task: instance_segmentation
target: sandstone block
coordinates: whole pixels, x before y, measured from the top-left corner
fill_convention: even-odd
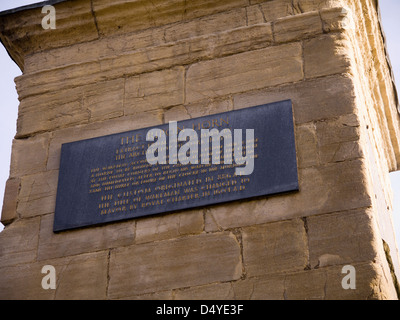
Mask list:
[[[163,28],[152,29],[146,30],[136,33],[101,38],[94,41],[86,42],[67,47],[57,48],[44,52],[39,52],[25,58],[25,73],[30,74],[54,68],[58,68],[73,64],[78,64],[115,57],[119,55],[139,49],[154,46],[158,46],[165,43],[163,38],[164,34]]]
[[[251,0],[251,4],[256,3],[261,3],[260,7],[267,22],[276,20],[279,18],[288,16],[293,14],[292,0],[274,0],[270,1],[258,0],[254,0],[256,1]]]
[[[358,118],[354,113],[349,115],[344,115],[334,120],[326,121],[321,121],[316,123],[316,130],[318,142],[318,147],[319,157],[322,163],[337,162],[354,159],[361,158],[363,155],[360,138],[360,126]]]
[[[214,54],[225,54],[241,52],[258,47],[264,47],[273,41],[270,23],[265,25],[263,20],[246,25],[246,18],[241,8],[200,19],[201,26],[198,26],[199,20],[189,21],[164,27],[148,29],[135,33],[103,38],[94,41],[77,44],[73,46],[58,48],[44,52],[39,52],[25,58],[25,76],[18,78],[17,82],[22,82],[31,86],[40,76],[42,84],[51,77],[57,76],[50,70],[69,66],[72,70],[80,69],[90,73],[97,72],[101,73],[96,75],[98,82],[103,81],[106,74],[119,77],[123,74],[150,72],[162,68],[168,68],[172,66],[186,64],[202,58],[207,58]],[[25,96],[25,86],[19,86],[21,96]],[[83,85],[87,84],[79,78],[73,81],[75,85],[79,82]],[[97,61],[101,62],[102,70],[96,69]],[[47,71],[45,77],[41,77],[40,72]],[[58,71],[67,76],[63,71]],[[35,75],[26,77],[30,74]]]
[[[321,270],[311,270],[305,272],[293,273],[286,276],[284,282],[284,291],[283,295],[285,300],[325,300],[325,293],[326,277],[325,272]],[[339,276],[336,282],[340,285],[341,278]]]
[[[109,294],[110,298],[116,298],[179,288],[203,285],[215,282],[221,282],[235,280],[241,278],[242,267],[239,244],[233,234],[221,233],[219,234],[207,234],[186,237],[175,240],[169,240],[116,249],[111,252]]]
[[[56,170],[23,177],[21,179],[21,190],[19,196],[17,212],[22,218],[46,214],[50,213],[54,213],[55,209],[56,198],[58,178],[58,171]]]
[[[94,0],[93,7],[95,12],[100,33],[106,35],[131,32],[164,25],[188,19],[192,19],[225,11],[238,7],[244,7],[248,2],[244,0],[236,0],[232,1],[224,0],[217,3],[210,0],[198,2],[189,2],[182,0],[158,0],[151,2],[143,0],[133,2],[119,1],[111,4],[103,0]]]
[[[124,115],[124,103],[125,83],[125,79],[117,79],[112,81],[102,82],[95,85],[92,85],[84,89],[83,96],[83,108],[89,112],[90,116],[90,121],[96,121],[112,119]]]
[[[173,291],[162,291],[164,292],[160,292],[145,294],[121,298],[120,300],[155,300],[153,301],[162,300],[173,300]]]
[[[88,109],[83,109],[81,101],[82,101],[82,94],[75,89],[63,91],[58,89],[57,94],[45,94],[26,98],[21,101],[19,110],[19,114],[17,122],[17,138],[23,138],[41,132],[50,131],[62,127],[75,125],[85,123],[87,123],[89,118],[89,113]],[[61,101],[64,97],[66,100]]]
[[[124,75],[129,77],[144,73],[150,73],[158,70],[171,68],[181,65],[186,65],[202,60],[267,47],[273,42],[271,23],[242,27],[227,31],[199,37],[164,44],[149,48],[135,50],[123,49],[124,54],[95,58],[87,58],[80,63],[75,63],[69,59],[63,59],[63,55],[59,55],[56,59],[50,59],[54,65],[52,69],[42,71],[30,74],[25,74],[15,79],[20,100],[36,95],[55,92],[59,90],[59,81],[63,81],[64,90],[86,85],[119,78]]]
[[[320,121],[316,123],[316,127],[318,139],[318,144],[322,146],[332,144],[348,141],[355,141],[359,140],[360,136],[360,123],[358,118],[356,114],[350,114],[346,115],[343,115],[338,118],[327,121]]]
[[[381,265],[371,262],[353,264],[356,271],[356,290],[342,290],[341,281],[345,275],[342,272],[343,265],[339,266],[334,266],[326,268],[326,294],[325,298],[328,300],[336,300],[340,299],[345,300],[390,300],[397,299],[397,295],[395,292],[393,284],[389,279],[385,277]]]
[[[307,168],[299,170],[300,191],[288,194],[267,197],[263,199],[243,201],[239,203],[232,203],[210,207],[205,216],[205,231],[224,230],[237,227],[261,224],[268,222],[333,212],[367,207],[371,205],[371,199],[367,187],[363,184],[366,178],[365,167],[361,160],[354,160]]]
[[[294,84],[280,86],[275,88],[269,88],[233,95],[234,109],[238,109],[289,99],[293,101],[294,119],[296,124],[306,123],[312,121],[327,119],[337,117],[355,112],[355,98],[354,87],[351,79],[341,76],[334,76],[313,80],[309,80]]]
[[[83,0],[78,0],[72,4],[69,2],[63,2],[55,4],[57,21],[56,28],[47,33],[42,27],[41,22],[44,16],[39,7],[35,10],[26,10],[3,16],[0,25],[0,29],[7,40],[14,44],[12,55],[23,71],[24,65],[23,60],[25,56],[29,55],[35,52],[47,50],[51,48],[55,48],[72,45],[80,42],[91,41],[99,37],[92,11],[90,2]]]
[[[63,89],[69,89],[97,82],[103,81],[106,79],[102,65],[98,61],[82,64],[72,64],[70,68],[57,68],[57,66],[45,71],[31,74],[24,74],[15,78],[16,87],[19,95],[19,99],[21,100],[31,96],[42,94],[52,94],[60,89],[59,81],[63,81]]]
[[[231,30],[237,28],[246,26],[246,8],[240,8],[217,14],[208,16],[195,20],[191,20],[168,26],[164,28],[165,42],[173,42],[185,39]]]
[[[376,256],[376,249],[374,245],[373,230],[373,222],[369,211],[364,208],[359,210],[349,211],[333,214],[311,217],[307,217],[310,257],[310,263],[312,268],[317,266],[322,267],[329,265],[340,264],[350,264],[365,261],[372,261]]]
[[[362,300],[379,299],[388,299],[391,295],[393,298],[393,291],[383,277],[379,266],[371,263],[365,263],[361,264],[354,264],[356,272],[356,290],[345,290],[342,286],[342,279],[347,275],[342,273],[342,269],[344,265],[335,266],[323,268],[304,271],[303,272],[290,274],[285,277],[284,286],[284,297],[288,300]]]
[[[48,93],[41,93],[38,95],[29,96],[22,99],[19,108],[19,113],[17,137],[25,137],[37,132],[50,131],[64,127],[88,123],[89,119],[91,115],[101,114],[101,110],[96,110],[97,105],[99,105],[98,109],[105,108],[104,104],[108,105],[110,109],[110,117],[118,110],[122,110],[124,83],[124,79],[117,79],[113,81],[100,81],[93,85],[88,85],[84,84],[70,88],[59,88]],[[60,74],[65,78],[65,76],[60,70]],[[41,77],[36,74],[36,78]],[[106,101],[102,105],[102,100]]]
[[[297,149],[298,168],[303,168],[312,166],[319,165],[318,152],[316,130],[314,123],[307,123],[307,124],[296,126],[295,133],[295,137],[297,146],[296,151]]]
[[[38,242],[40,218],[33,218],[31,219],[22,219],[15,221],[4,229],[0,234],[0,267],[9,266],[24,263],[32,262],[36,259]]]
[[[303,270],[307,264],[308,254],[306,234],[302,220],[293,220],[273,223],[255,227],[248,227],[243,230],[243,256],[245,269],[248,276],[254,276],[300,270]]]
[[[321,158],[321,162],[341,162],[347,160],[353,160],[358,159],[363,157],[363,152],[360,143],[356,141],[351,141],[349,142],[344,142],[339,144],[323,146],[320,149]]]
[[[216,284],[212,284],[198,287],[194,287],[175,291],[174,298],[176,300],[234,300],[234,294],[233,289],[231,283],[218,283]]]
[[[324,32],[342,31],[349,28],[353,27],[353,23],[351,16],[351,12],[347,9],[343,7],[336,7],[334,8],[324,9],[320,11],[321,19],[322,19]]]
[[[239,281],[232,284],[236,299],[255,300],[336,300],[340,299],[345,300],[395,299],[396,295],[392,286],[383,275],[382,270],[380,265],[371,263],[357,263],[353,265],[356,270],[356,290],[344,290],[341,284],[342,280],[346,274],[342,273],[343,265],[333,266],[285,274],[252,278]]]
[[[247,27],[236,28],[230,31],[214,34],[208,37],[198,39],[193,39],[193,43],[190,47],[189,54],[192,63],[197,61],[193,59],[197,54],[199,60],[211,57],[212,58],[222,57],[226,55],[240,53],[270,46],[273,41],[272,28],[270,23],[260,23],[262,24],[251,25]]]
[[[190,119],[190,116],[186,107],[181,105],[179,106],[177,106],[170,108],[164,112],[164,121],[165,123],[169,123],[171,121],[180,121]]]
[[[310,78],[338,74],[350,72],[351,58],[353,55],[350,42],[344,35],[324,35],[305,41],[304,44],[305,74],[306,78]]]
[[[233,110],[233,103],[231,98],[226,98],[224,99],[218,99],[204,100],[200,102],[192,104],[186,105],[185,107],[187,111],[191,118],[201,117],[203,116],[226,112]]]
[[[26,300],[51,300],[55,299],[64,300],[69,300],[106,299],[108,252],[100,252],[91,254],[77,256],[45,261],[31,264],[22,264],[17,266],[0,268],[0,270],[4,276],[0,280],[0,299],[13,300],[19,299]],[[41,282],[45,275],[40,272],[45,265],[51,265],[55,267],[56,271],[56,290],[43,290]]]
[[[341,0],[294,0],[292,4],[293,8],[295,14],[311,11],[317,11],[321,9],[334,7],[342,5]]]
[[[260,7],[261,6],[255,5],[247,7],[246,6],[247,21],[247,25],[253,25],[262,23],[266,22],[264,18],[263,13]]]
[[[4,194],[2,211],[1,218],[1,223],[5,225],[10,223],[17,218],[17,210],[18,196],[20,188],[20,179],[8,179],[6,183],[5,190],[5,194]]]
[[[180,213],[169,214],[164,216],[156,216],[137,220],[136,229],[136,238],[135,243],[142,243],[177,238],[177,237],[192,234],[198,234],[202,232],[204,227],[203,210],[199,209],[200,210],[193,210]]]
[[[23,140],[19,139],[15,139],[13,142],[11,161],[10,177],[16,177],[20,176],[33,174],[41,172],[46,170],[49,143],[50,133],[40,135]]]
[[[97,227],[73,230],[56,234],[53,231],[54,214],[42,216],[40,227],[40,238],[38,248],[38,260],[40,261],[92,252],[103,250],[116,247],[129,245],[133,243],[135,236],[135,221],[120,222]]]
[[[281,274],[275,274],[266,276],[249,278],[232,283],[234,294],[235,299],[240,300],[284,300],[285,284],[285,276]]]
[[[128,115],[131,114],[138,114],[142,112],[150,111],[161,108],[171,106],[182,104],[184,103],[184,75],[185,69],[182,67],[135,76],[127,79],[126,83],[125,108],[124,113]]]
[[[318,12],[313,12],[279,19],[274,23],[274,34],[276,42],[286,42],[304,38],[322,33],[322,23]]]
[[[187,71],[186,90],[186,102],[190,103],[208,98],[214,98],[226,95],[285,83],[298,81],[303,78],[302,65],[302,52],[300,44],[294,43],[239,54],[210,61],[200,62],[191,66]]]

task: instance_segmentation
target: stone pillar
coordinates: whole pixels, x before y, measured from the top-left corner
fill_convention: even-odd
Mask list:
[[[0,299],[21,299],[398,299],[400,274],[399,257],[391,221],[392,195],[388,174],[400,166],[400,123],[397,98],[385,52],[375,0],[322,0],[194,0],[117,1],[95,0],[53,1],[56,12],[56,29],[43,30],[41,23],[45,15],[38,4],[0,14],[0,40],[24,73],[16,81],[20,102],[16,136],[13,142],[10,175],[6,188],[1,221],[7,226],[0,236]],[[58,233],[52,232],[62,143],[70,142],[248,107],[291,98],[293,105],[300,190],[296,192],[241,201]],[[41,285],[44,265],[56,267],[57,290],[44,290]],[[356,270],[356,290],[342,288],[343,267],[351,265]]]

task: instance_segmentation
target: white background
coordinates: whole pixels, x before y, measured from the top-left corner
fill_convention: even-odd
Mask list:
[[[8,55],[3,46],[0,45],[0,95],[1,93],[0,106],[1,113],[0,120],[0,204],[3,204],[3,199],[5,184],[9,174],[9,170],[12,138],[15,136],[18,105],[19,104],[15,87],[14,78],[22,73]],[[383,25],[387,39],[389,52],[396,79],[400,79],[400,20],[399,16],[400,8],[400,0],[380,0],[380,3]],[[400,172],[391,173],[391,181],[394,194],[394,212],[393,216],[395,223],[396,237],[400,242]],[[19,0],[1,0],[0,7],[0,11],[6,10],[29,4],[38,2],[39,1]],[[400,83],[398,83],[399,93],[400,95]],[[0,223],[0,231],[4,228]]]

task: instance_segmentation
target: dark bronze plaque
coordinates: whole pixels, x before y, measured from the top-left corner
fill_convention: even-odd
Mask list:
[[[186,128],[198,134],[198,163],[182,164],[179,157],[176,164],[169,164],[174,150],[169,144],[172,136],[171,124],[147,128],[62,145],[54,228],[54,232],[128,219],[237,200],[298,190],[298,180],[293,121],[291,100],[177,122],[177,135]],[[152,141],[145,141],[150,129],[161,129],[166,135],[166,164],[149,164],[146,155],[147,150],[156,142],[161,140],[154,137]],[[228,146],[230,140],[219,138],[220,146],[216,145],[213,150],[212,139],[207,139],[209,144],[209,157],[202,158],[202,134],[213,129],[232,133],[231,150],[231,162],[225,161],[225,142]],[[252,159],[253,167],[248,175],[236,175],[237,169],[246,167],[246,163],[240,162],[238,155]],[[177,154],[183,153],[189,157],[195,149],[182,148],[188,143],[182,140],[177,142]],[[221,156],[220,164],[213,164],[212,152]],[[235,149],[239,142],[243,153],[235,155]],[[254,130],[254,137],[249,139],[248,129]],[[245,148],[247,142],[253,146],[252,152]],[[160,157],[161,148],[153,155]],[[242,129],[241,134],[242,140],[237,139],[240,133],[238,129]],[[209,164],[203,164],[205,158],[209,158]]]

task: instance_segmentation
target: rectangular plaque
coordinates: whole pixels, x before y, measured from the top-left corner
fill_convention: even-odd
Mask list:
[[[54,225],[54,232],[174,211],[243,199],[299,190],[292,109],[292,104],[289,100],[177,122],[177,133],[186,128],[198,132],[198,164],[183,164],[179,161],[175,164],[169,164],[169,124],[64,144],[62,146]],[[212,164],[212,144],[210,139],[210,164],[202,164],[200,144],[202,129],[216,129],[220,132],[225,129],[230,129],[232,133],[232,147],[235,143],[234,136],[234,129],[242,129],[243,137],[242,145],[246,145],[246,129],[254,129],[253,154],[246,154],[254,159],[254,167],[250,175],[236,175],[236,168],[242,168],[246,166],[233,158],[231,164],[224,162],[224,148],[225,138],[220,140],[221,163]],[[146,150],[156,141],[146,141],[147,132],[155,128],[163,130],[167,137],[167,164],[149,164],[146,158]],[[187,142],[178,142],[178,151]],[[243,148],[243,156],[249,151]]]

